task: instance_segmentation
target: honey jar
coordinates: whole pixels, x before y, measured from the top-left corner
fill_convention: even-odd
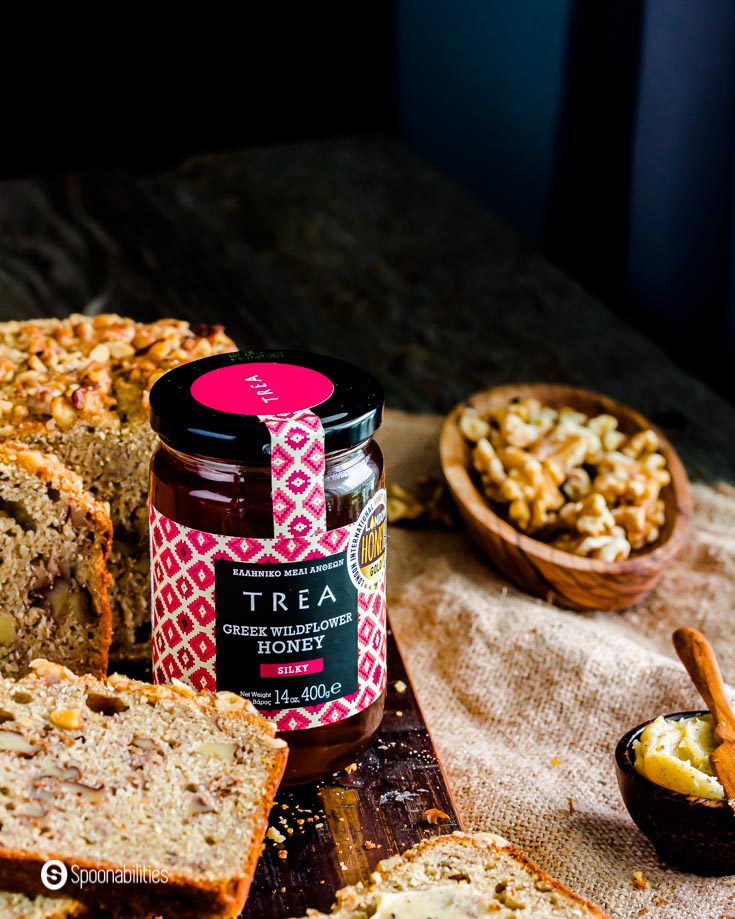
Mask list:
[[[382,454],[373,436],[382,421],[383,391],[372,375],[348,363],[328,357],[293,351],[242,352],[207,357],[170,370],[154,384],[150,396],[152,426],[160,438],[151,463],[149,515],[151,543],[153,672],[156,683],[178,679],[198,690],[228,690],[249,699],[264,716],[273,720],[290,749],[285,782],[311,782],[348,763],[378,729],[382,717],[386,682],[386,625],[385,586],[387,509]]]

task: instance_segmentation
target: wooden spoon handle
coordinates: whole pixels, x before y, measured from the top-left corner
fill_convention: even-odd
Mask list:
[[[676,630],[673,635],[673,642],[678,655],[688,672],[693,682],[720,728],[719,732],[721,739],[735,740],[735,715],[726,695],[724,682],[713,649],[703,634],[696,629],[687,627]]]

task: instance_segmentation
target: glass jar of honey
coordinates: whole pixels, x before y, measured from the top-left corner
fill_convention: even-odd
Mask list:
[[[216,355],[172,369],[151,390],[151,423],[160,440],[151,462],[150,515],[153,610],[153,671],[156,682],[182,681],[196,689],[229,690],[249,699],[263,715],[273,720],[290,749],[285,783],[313,781],[348,763],[377,730],[382,717],[386,682],[386,630],[385,583],[387,510],[382,453],[373,438],[382,418],[383,390],[372,375],[344,361],[301,352],[269,351]]]

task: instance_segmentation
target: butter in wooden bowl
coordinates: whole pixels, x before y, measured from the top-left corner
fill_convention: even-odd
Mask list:
[[[673,791],[712,800],[724,800],[724,791],[716,776],[709,758],[720,743],[714,732],[714,723],[711,715],[705,714],[675,720],[660,716],[648,724],[633,745],[635,767],[640,774],[656,784]]]
[[[621,737],[615,751],[616,774],[623,800],[632,820],[654,845],[661,860],[670,867],[705,876],[735,875],[735,813],[724,795],[711,763],[712,752],[719,748],[710,711],[700,710],[668,714],[639,725]]]

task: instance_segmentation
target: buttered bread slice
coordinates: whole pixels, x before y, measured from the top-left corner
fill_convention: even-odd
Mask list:
[[[123,892],[128,916],[157,914],[178,919],[236,916],[243,906],[261,848],[273,799],[285,765],[288,748],[275,734],[275,727],[257,714],[248,701],[229,693],[195,693],[183,685],[157,686],[114,675],[106,679],[75,675],[65,668],[42,660],[32,662],[32,672],[21,680],[0,679],[0,888],[33,895],[46,893],[39,873],[45,861],[56,858],[69,868],[67,882],[56,894],[86,902],[92,909],[117,908]],[[77,887],[74,867],[98,869],[96,882]],[[116,871],[137,866],[137,879],[122,886],[113,878]]]
[[[490,916],[500,919],[582,919],[590,916],[606,919],[600,910],[552,879],[531,862],[521,851],[495,835],[454,833],[426,840],[402,854],[380,862],[369,884],[347,887],[339,891],[329,919],[436,919],[473,919]],[[328,919],[326,914],[309,910],[309,919]]]
[[[68,469],[54,456],[36,451],[21,443],[0,442],[0,674],[16,677],[26,674],[31,660],[43,656],[74,668],[78,672],[106,674],[111,631],[106,562],[113,535],[108,510],[85,489],[79,476]]]

